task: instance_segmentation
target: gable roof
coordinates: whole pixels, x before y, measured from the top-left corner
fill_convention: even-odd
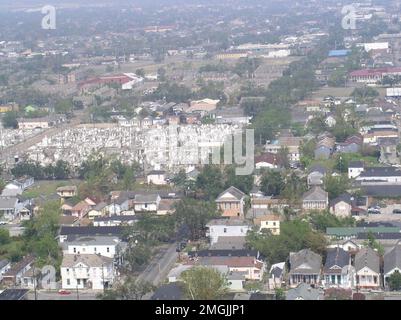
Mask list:
[[[286,300],[300,300],[298,299],[307,300],[321,300],[322,298],[322,294],[320,290],[318,289],[312,288],[309,284],[303,283],[301,283],[295,288],[289,290],[286,295]]]
[[[309,174],[314,172],[318,172],[324,175],[327,173],[327,169],[323,166],[318,164],[314,164],[316,165],[311,166],[309,170]]]
[[[62,267],[73,267],[77,265],[78,263],[82,263],[87,266],[90,267],[102,267],[103,264],[110,264],[114,261],[112,260],[114,259],[103,256],[95,254],[64,254],[63,256],[63,260],[61,266]]]
[[[360,249],[357,253],[355,257],[355,268],[357,272],[361,270],[365,267],[367,267],[373,271],[377,273],[380,273],[380,258],[377,252],[372,249],[368,247],[367,247]]]
[[[311,249],[303,249],[298,252],[294,253],[290,253],[290,274],[313,274],[320,273],[322,258],[319,254],[314,253]]]
[[[236,200],[240,200],[246,195],[242,191],[233,186],[230,187],[218,195],[216,201],[223,201],[226,199],[222,198],[222,197],[227,194],[231,194]]]
[[[320,187],[318,186],[314,186],[303,195],[303,201],[317,201],[315,200],[322,201],[326,201],[328,198],[328,193]]]
[[[350,260],[350,256],[348,252],[339,247],[331,249],[327,249],[327,254],[325,263],[324,268],[324,273],[341,273],[341,270],[343,267],[348,265]],[[336,266],[337,266],[341,269],[331,269]]]
[[[384,275],[395,268],[401,269],[401,243],[397,243],[391,250],[384,255]]]
[[[356,203],[356,199],[351,195],[348,193],[343,193],[336,198],[331,201],[330,205],[333,206],[338,203],[343,201],[350,205],[354,205],[352,204]]]

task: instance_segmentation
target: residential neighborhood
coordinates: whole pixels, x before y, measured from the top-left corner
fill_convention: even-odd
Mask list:
[[[24,0],[17,4],[7,0],[0,7],[0,172],[0,300],[226,300],[401,300],[401,9],[399,1],[263,1],[182,1],[97,4],[92,0],[84,5],[72,0],[63,0],[54,7],[57,13],[57,28],[43,28],[41,6]],[[354,27],[344,26],[344,10],[351,5]]]

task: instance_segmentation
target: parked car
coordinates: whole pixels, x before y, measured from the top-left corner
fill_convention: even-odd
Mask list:
[[[68,295],[72,293],[70,291],[61,289],[62,290],[60,290],[57,292],[61,295]]]
[[[379,214],[381,213],[380,209],[374,208],[375,207],[371,207],[369,208],[368,208],[367,212],[370,214]]]
[[[393,214],[401,214],[401,209],[394,209],[393,212]]]

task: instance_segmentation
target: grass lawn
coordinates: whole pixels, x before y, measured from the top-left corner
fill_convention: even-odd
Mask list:
[[[335,97],[349,97],[356,87],[352,86],[348,86],[350,87],[323,87],[316,91],[312,93],[312,99],[321,99],[325,97],[326,96],[331,95]],[[384,97],[386,94],[386,88],[378,87],[374,87],[374,89],[378,91],[380,95],[380,97]]]
[[[23,196],[25,196],[29,198],[37,198],[40,196],[49,196],[56,193],[56,189],[59,187],[70,185],[77,185],[77,186],[82,182],[79,180],[55,180],[57,181],[49,180],[44,180],[40,181],[35,181],[35,184],[30,188],[23,193]]]

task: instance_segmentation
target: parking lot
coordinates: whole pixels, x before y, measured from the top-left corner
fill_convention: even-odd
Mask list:
[[[401,214],[394,214],[392,211],[396,209],[401,210],[401,203],[399,204],[393,204],[385,206],[386,207],[382,206],[380,209],[381,214],[369,214],[366,216],[360,217],[368,221],[372,221],[370,222],[379,221],[397,221],[401,222]]]

